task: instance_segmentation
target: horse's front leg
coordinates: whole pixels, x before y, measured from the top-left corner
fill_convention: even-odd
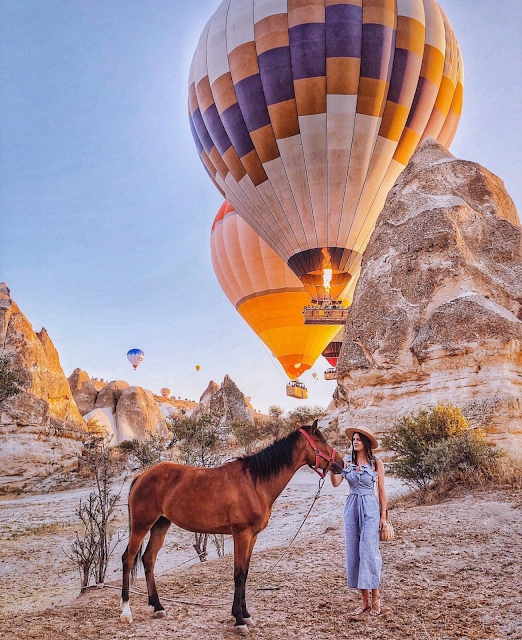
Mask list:
[[[246,602],[246,584],[248,576],[250,561],[254,546],[257,539],[257,534],[252,537],[249,548],[246,566],[244,586],[243,590],[242,607],[242,611],[245,622],[249,627],[255,627],[255,621],[250,615],[247,609]]]
[[[232,615],[235,619],[235,628],[240,635],[247,635],[249,631],[244,614],[246,610],[245,601],[245,585],[248,568],[248,564],[252,535],[251,531],[243,531],[233,534],[234,542],[234,582],[235,586],[234,599],[232,609]]]

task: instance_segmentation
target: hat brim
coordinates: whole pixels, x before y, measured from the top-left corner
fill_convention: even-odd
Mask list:
[[[345,433],[350,440],[354,433],[359,433],[365,435],[370,440],[373,449],[378,449],[378,442],[374,435],[370,432],[363,428],[346,428]]]

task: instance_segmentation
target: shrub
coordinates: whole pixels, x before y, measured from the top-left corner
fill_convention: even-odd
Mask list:
[[[478,474],[482,477],[492,476],[498,466],[502,453],[497,449],[489,444],[483,431],[479,429],[472,429],[467,419],[463,416],[460,408],[449,405],[439,404],[431,410],[420,410],[417,414],[405,416],[398,419],[393,426],[382,438],[383,448],[392,450],[395,454],[390,465],[392,475],[402,479],[408,484],[424,491],[436,480],[454,478],[471,477]]]
[[[103,426],[99,422],[96,418],[92,417],[88,419],[86,425],[88,433],[95,438],[99,438],[102,439],[106,437],[106,432]]]
[[[261,436],[259,425],[260,424],[255,422],[253,423],[247,420],[239,418],[236,418],[228,422],[228,427],[237,440],[240,446],[243,447],[247,454],[251,453]]]
[[[149,432],[146,440],[141,441],[136,438],[124,441],[118,445],[118,449],[122,452],[128,455],[131,462],[134,466],[136,470],[143,470],[162,461],[162,456],[167,447],[167,441],[157,434]]]
[[[22,370],[15,366],[8,355],[4,353],[5,354],[0,355],[0,405],[10,398],[14,397],[20,394],[23,390],[29,386]]]

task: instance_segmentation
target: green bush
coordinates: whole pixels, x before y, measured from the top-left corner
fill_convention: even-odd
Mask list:
[[[479,429],[472,429],[467,419],[463,416],[460,408],[447,405],[439,404],[431,410],[420,410],[417,414],[405,416],[398,419],[393,426],[382,438],[382,447],[393,451],[395,455],[390,465],[392,474],[409,484],[425,492],[435,480],[471,477],[478,474],[483,478],[493,477],[503,453],[489,444],[483,431]]]
[[[139,441],[136,437],[131,440],[126,440],[120,443],[117,448],[123,453],[127,454],[134,465],[136,470],[143,470],[162,461],[162,456],[167,447],[167,443],[165,439],[154,433],[148,433],[146,441]]]
[[[23,370],[14,365],[9,355],[5,353],[0,355],[0,405],[9,399],[17,396],[30,385],[24,376]]]
[[[250,454],[261,437],[260,427],[258,423],[253,423],[248,420],[239,418],[235,418],[227,423],[227,426],[235,437],[239,445],[244,448],[246,454]]]

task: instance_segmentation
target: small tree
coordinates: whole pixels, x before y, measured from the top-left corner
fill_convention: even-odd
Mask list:
[[[319,419],[326,415],[326,412],[324,408],[320,406],[309,406],[305,405],[297,408],[288,413],[287,420],[287,429],[289,432],[295,428],[297,422],[302,425],[311,425],[315,419]]]
[[[76,532],[76,538],[71,547],[70,553],[66,553],[67,557],[76,563],[81,577],[81,592],[86,589],[92,577],[99,584],[103,583],[106,575],[108,564],[116,546],[124,536],[116,533],[114,524],[116,519],[115,508],[121,493],[121,487],[118,493],[112,492],[111,483],[116,476],[117,471],[112,459],[110,444],[111,437],[89,434],[85,443],[81,463],[90,471],[94,479],[94,491],[90,493],[86,501],[81,500],[76,512],[82,526],[82,532]]]
[[[247,454],[251,453],[261,436],[260,429],[258,423],[253,423],[245,419],[236,418],[228,422],[228,427],[237,440],[240,446],[243,447]]]
[[[269,419],[263,424],[263,435],[270,435],[278,437],[283,433],[285,426],[285,422],[283,417],[284,413],[284,409],[277,405],[273,405],[269,407],[268,412]]]
[[[169,422],[169,428],[173,435],[173,443],[178,444],[180,461],[185,464],[194,466],[210,468],[215,467],[223,463],[225,450],[228,436],[230,430],[226,424],[218,425],[208,413],[196,418],[181,416],[177,416]],[[196,532],[194,547],[201,562],[206,561],[209,534]],[[224,535],[212,535],[212,540],[215,545],[219,556],[224,553]]]
[[[25,389],[29,386],[22,370],[13,364],[9,355],[5,353],[0,355],[0,405],[9,399],[17,396]]]
[[[449,477],[457,472],[470,474],[478,471],[488,473],[495,467],[501,455],[499,451],[488,443],[482,430],[472,429],[467,419],[463,416],[460,408],[448,405],[439,404],[430,410],[420,410],[416,414],[400,417],[382,439],[383,448],[392,450],[395,454],[391,466],[391,473],[423,491],[437,478],[442,476]]]
[[[169,444],[166,439],[155,433],[149,432],[145,440],[141,441],[136,438],[124,441],[118,445],[119,450],[129,455],[130,462],[134,465],[134,470],[144,470],[149,467],[161,462],[163,455]]]

